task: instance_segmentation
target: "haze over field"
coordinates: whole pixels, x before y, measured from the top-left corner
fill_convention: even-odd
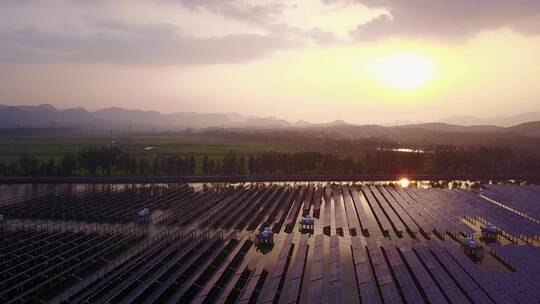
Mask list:
[[[508,127],[531,119],[490,120],[539,111],[540,80],[540,2],[533,0],[503,1],[448,1],[326,0],[322,1],[208,0],[75,1],[9,0],[0,2],[0,105],[51,104],[60,109],[82,107],[93,111],[114,106],[129,109],[153,110],[165,113],[189,112],[208,113],[240,113],[264,117],[273,116],[293,122],[303,120],[315,123],[343,120],[352,123],[392,124],[396,121],[409,123],[438,121],[466,125],[487,124]]]

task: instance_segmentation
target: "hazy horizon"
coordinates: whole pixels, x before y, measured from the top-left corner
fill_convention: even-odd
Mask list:
[[[321,1],[213,0],[75,1],[4,1],[0,3],[0,77],[1,105],[51,104],[60,109],[82,107],[92,111],[113,106],[129,109],[152,110],[161,112],[236,113],[265,117],[272,116],[293,122],[303,120],[316,123],[343,120],[352,123],[432,122],[453,116],[473,116],[483,118],[503,117],[539,111],[540,80],[540,2],[531,0],[476,2],[464,1],[409,1],[325,0]]]
[[[187,113],[204,114],[217,114],[236,115],[241,116],[246,119],[255,118],[272,118],[280,120],[282,119],[292,124],[303,122],[314,124],[321,124],[330,123],[338,121],[343,121],[348,124],[392,126],[397,125],[419,124],[428,123],[444,123],[467,126],[480,125],[511,126],[528,122],[538,121],[540,116],[540,112],[531,112],[511,114],[500,116],[487,117],[468,115],[458,115],[441,117],[437,119],[426,121],[422,120],[410,121],[412,120],[376,121],[349,121],[340,119],[336,119],[323,121],[310,121],[301,118],[294,120],[271,115],[261,116],[249,113],[233,112],[234,111],[224,112],[200,112],[195,111],[185,112],[180,111],[168,112],[162,112],[155,110],[145,110],[133,108],[124,108],[113,105],[104,108],[90,109],[82,106],[66,107],[58,107],[52,104],[30,104],[12,105],[0,103],[0,106],[30,107],[47,106],[52,106],[60,111],[70,110],[80,108],[92,113],[105,110],[118,108],[119,109],[131,111],[157,112],[163,115],[167,115]],[[518,122],[512,123],[504,123],[505,120],[514,121],[517,119]],[[459,121],[474,121],[471,123],[465,123]],[[527,119],[529,117],[533,118]]]

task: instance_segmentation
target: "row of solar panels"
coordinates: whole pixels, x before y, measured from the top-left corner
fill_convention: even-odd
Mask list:
[[[484,189],[482,189],[482,194],[499,202],[518,213],[528,216],[540,222],[540,186],[532,185],[486,185]]]
[[[38,219],[72,220],[106,222],[127,222],[133,220],[137,212],[144,208],[155,209],[166,209],[175,204],[184,200],[193,194],[193,189],[185,184],[180,185],[128,188],[119,189],[103,187],[83,190],[73,190],[67,189],[59,191],[52,189],[47,190],[38,194],[30,194],[10,199],[0,204],[0,213],[9,217],[31,218]]]

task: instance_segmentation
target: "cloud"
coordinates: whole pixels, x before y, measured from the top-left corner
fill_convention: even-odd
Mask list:
[[[159,0],[157,1],[175,2],[193,10],[201,10],[224,16],[225,17],[233,19],[263,26],[275,22],[276,18],[282,15],[287,6],[285,3],[279,2],[267,4],[251,4],[244,1],[236,0]]]
[[[382,38],[392,36],[397,36],[434,39],[462,39],[481,31],[502,28],[510,28],[516,31],[529,34],[540,34],[540,0],[516,0],[512,1],[504,0],[454,0],[450,1],[442,0],[394,0],[324,0],[328,2],[342,2],[346,4],[352,3],[365,5],[369,8],[384,8],[389,15],[382,15],[366,23],[358,25],[356,29],[351,32],[352,36],[358,39],[365,39]]]
[[[144,25],[123,23],[116,21],[107,20],[97,22],[98,31],[89,35],[81,35],[69,33],[51,32],[45,32],[33,27],[27,27],[12,29],[0,29],[0,61],[17,62],[79,62],[129,64],[208,64],[231,63],[251,60],[259,57],[266,56],[279,49],[285,49],[299,46],[304,42],[281,37],[276,35],[234,34],[217,37],[194,37],[182,34],[176,26],[169,24],[148,24]]]
[[[223,16],[223,17],[256,25],[275,35],[297,39],[305,39],[313,41],[319,44],[328,44],[337,42],[339,40],[334,33],[315,27],[311,27],[303,28],[292,26],[282,20],[286,10],[291,9],[298,9],[297,5],[289,5],[284,2],[278,2],[267,4],[252,5],[244,0],[156,0],[158,1],[173,2],[178,3],[192,10],[200,10]]]
[[[0,1],[0,6],[18,6],[31,4],[36,1],[34,0],[2,0],[4,1]]]
[[[333,34],[317,28],[304,28],[294,27],[279,19],[286,5],[282,3],[275,3],[255,5],[239,0],[150,0],[145,3],[152,12],[147,18],[130,18],[129,14],[114,14],[115,10],[126,11],[132,2],[115,3],[102,2],[95,4],[86,0],[79,0],[72,2],[62,2],[58,4],[59,13],[49,21],[36,18],[41,14],[39,5],[25,5],[23,10],[14,10],[15,14],[21,14],[26,18],[16,18],[0,23],[0,62],[17,63],[50,63],[57,62],[80,63],[106,63],[132,65],[149,65],[170,64],[195,65],[236,63],[267,57],[278,51],[302,47],[312,44],[327,44],[337,40]],[[233,31],[221,30],[216,24],[227,25],[227,21],[219,20],[216,14],[232,20],[245,22],[246,26],[237,26]],[[206,34],[201,34],[198,27],[217,19],[214,31]],[[200,14],[206,20],[193,24],[188,21],[182,23],[182,19],[171,19],[172,16],[195,18]],[[165,10],[173,10],[178,9],[167,21],[156,18]],[[37,0],[25,0],[25,4],[33,3]],[[23,5],[14,1],[12,5]],[[254,26],[259,30],[253,31]]]

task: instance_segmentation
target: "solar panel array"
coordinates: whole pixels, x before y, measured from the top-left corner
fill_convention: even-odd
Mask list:
[[[506,208],[523,216],[525,216],[536,222],[540,222],[540,203],[539,199],[540,195],[540,186],[532,185],[488,185],[482,190],[482,194],[496,201]]]
[[[0,301],[7,303],[45,302],[58,303],[483,303],[540,303],[540,225],[533,219],[540,194],[534,186],[487,186],[480,192],[459,189],[417,188],[402,188],[392,184],[300,183],[251,183],[240,185],[218,185],[197,190],[189,185],[116,186],[112,185],[60,190],[56,188],[14,198],[0,202],[0,212],[7,218],[1,225]],[[485,243],[487,255],[481,263],[472,260],[460,249],[460,241],[466,237],[479,237],[479,227],[489,222],[497,225],[503,235],[501,243]],[[274,234],[274,245],[259,249],[254,242],[255,232],[269,226]],[[298,223],[305,214],[315,218],[314,231],[306,232]],[[138,221],[136,213],[143,208],[149,208],[152,214],[147,222]]]
[[[77,282],[79,277],[97,270],[107,265],[107,261],[114,258],[124,252],[132,245],[142,239],[143,235],[133,229],[124,229],[117,227],[103,227],[84,225],[32,225],[24,224],[3,224],[0,231],[0,252],[2,259],[0,265],[0,300],[4,303],[10,302],[21,303],[46,301],[51,299],[55,291],[68,287],[72,284]]]

